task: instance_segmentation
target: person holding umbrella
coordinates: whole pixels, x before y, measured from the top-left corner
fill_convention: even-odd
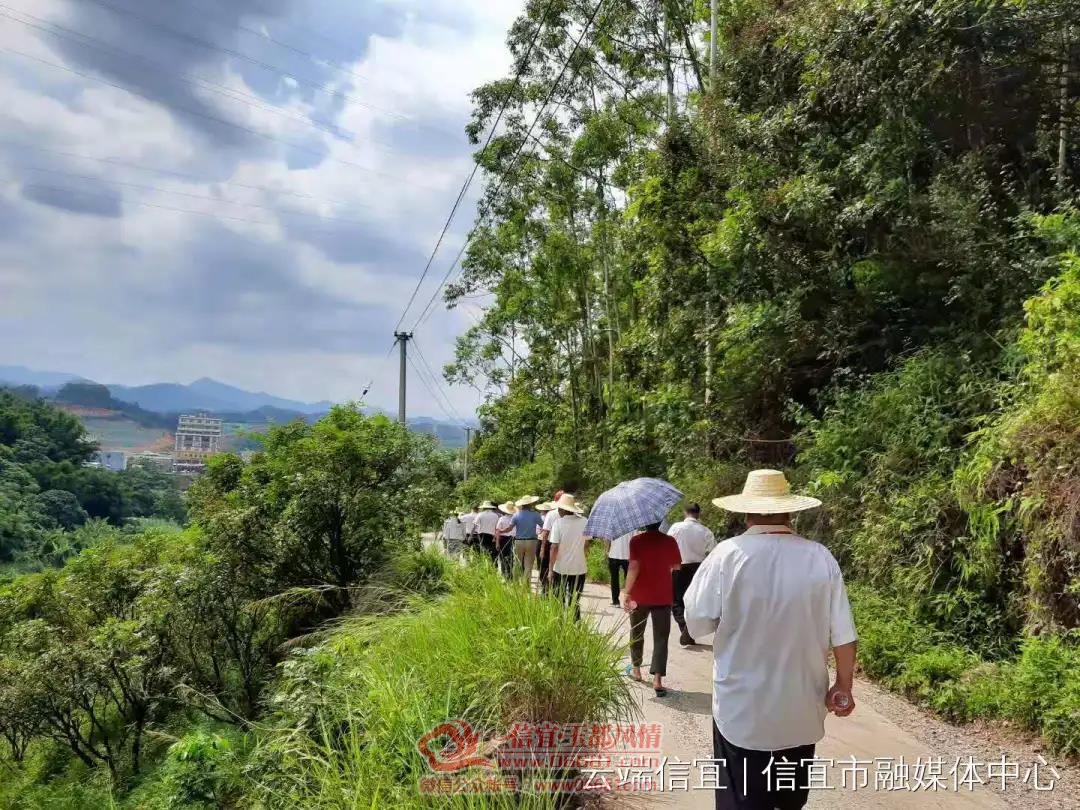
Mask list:
[[[659,530],[668,513],[682,498],[683,494],[669,482],[652,478],[641,478],[621,483],[601,495],[594,504],[585,531],[588,536],[614,540],[643,526],[646,530],[630,539],[628,575],[619,601],[631,616],[631,668],[633,677],[640,682],[645,625],[650,619],[653,627],[653,658],[652,662],[653,686],[658,698],[667,695],[662,679],[666,674],[667,652],[673,597],[672,572],[682,564],[676,541]]]
[[[717,810],[767,807],[802,808],[807,803],[809,763],[813,761],[816,743],[823,738],[826,713],[846,718],[855,709],[852,693],[857,637],[841,571],[833,555],[823,545],[798,535],[792,527],[791,515],[822,505],[817,499],[793,494],[782,471],[756,470],[748,475],[742,493],[713,500],[719,508],[746,515],[747,531],[718,545],[703,562],[685,596],[685,620],[692,636],[714,634],[713,721],[714,758],[724,763],[719,772],[725,787],[715,792]],[[778,762],[787,762],[792,779],[781,782],[765,775]],[[826,660],[831,649],[836,663],[836,678],[830,688]]]
[[[674,538],[660,531],[660,522],[646,526],[645,531],[632,537],[629,546],[629,566],[625,585],[620,595],[620,604],[630,616],[632,678],[642,682],[641,666],[643,661],[645,625],[650,621],[652,626],[652,653],[650,673],[653,677],[653,688],[658,698],[669,694],[663,683],[666,671],[674,594],[673,572],[680,570],[681,562],[679,548]]]

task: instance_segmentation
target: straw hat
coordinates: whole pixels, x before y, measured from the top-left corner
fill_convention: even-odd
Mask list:
[[[575,497],[571,494],[565,492],[555,503],[555,507],[559,509],[580,514],[583,512],[583,508],[578,504]]]
[[[538,503],[535,508],[539,512],[547,512],[552,510],[556,508],[555,502],[549,501],[544,501],[546,502]]]
[[[539,502],[540,498],[536,496],[526,496],[517,500],[515,505],[519,507],[523,507],[530,506]]]
[[[497,509],[498,507],[489,500],[485,500],[482,504],[479,505],[478,509],[482,510],[486,510]]]
[[[821,501],[811,497],[791,494],[790,485],[783,472],[767,469],[751,471],[747,477],[741,494],[717,498],[712,501],[717,506],[728,511],[739,513],[768,515],[773,514],[786,514],[811,509],[821,506]]]
[[[509,501],[499,505],[498,509],[503,512],[507,514],[513,514],[518,510],[514,503]]]

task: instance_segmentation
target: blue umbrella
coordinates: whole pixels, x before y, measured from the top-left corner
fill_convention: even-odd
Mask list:
[[[652,478],[641,478],[621,483],[600,495],[592,507],[585,529],[585,535],[594,538],[614,539],[645,526],[662,522],[671,508],[683,498],[683,493],[666,481]]]

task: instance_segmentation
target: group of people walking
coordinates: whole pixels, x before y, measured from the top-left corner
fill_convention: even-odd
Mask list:
[[[527,496],[497,505],[490,500],[482,502],[474,511],[450,514],[440,531],[448,553],[455,557],[468,550],[488,556],[507,579],[531,577],[534,566],[538,566],[540,586],[545,592],[553,588],[569,603],[573,603],[578,617],[577,598],[583,590],[587,572],[587,544],[584,511],[573,494],[559,491],[552,501],[541,502],[539,496]]]
[[[646,625],[652,624],[651,676],[656,696],[664,697],[672,618],[679,629],[681,645],[694,645],[696,637],[713,636],[713,754],[722,767],[723,789],[715,791],[717,810],[798,810],[808,802],[808,771],[828,713],[844,718],[854,711],[853,685],[857,637],[840,568],[831,553],[821,544],[798,535],[792,526],[794,514],[822,505],[814,498],[793,494],[783,472],[759,469],[749,474],[741,494],[713,499],[719,508],[746,516],[746,531],[719,543],[711,530],[702,523],[700,505],[688,503],[682,520],[670,526],[657,522],[607,542],[612,604],[621,606],[630,616],[630,677],[641,682]],[[577,607],[587,573],[585,519],[574,497],[560,492],[555,501],[541,504],[535,496],[497,507],[486,501],[477,511],[450,517],[442,530],[451,554],[471,544],[491,556],[508,576],[531,574],[534,556],[539,559],[541,587],[555,585],[568,603]],[[775,762],[786,763],[795,776],[782,785],[768,777]],[[835,676],[830,686],[827,657],[833,655]]]

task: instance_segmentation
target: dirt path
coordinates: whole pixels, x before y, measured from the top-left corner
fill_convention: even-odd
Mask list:
[[[808,807],[816,810],[932,807],[947,810],[975,808],[1080,808],[1080,789],[1075,772],[1043,753],[1060,776],[1053,791],[1039,792],[1019,784],[1028,768],[1041,754],[1036,746],[1017,739],[1010,739],[990,729],[952,727],[865,682],[855,682],[856,713],[847,719],[827,718],[826,737],[818,746],[817,757],[836,762],[827,772],[832,789],[813,790]],[[700,639],[698,647],[681,648],[674,633],[670,643],[667,685],[673,690],[664,700],[655,697],[650,687],[635,684],[644,721],[663,724],[663,756],[687,763],[711,756],[711,638]],[[1002,755],[1019,764],[1019,777],[1003,795],[999,785],[953,790],[951,773],[957,760],[976,763],[976,771],[985,781],[988,762],[1001,762]],[[608,806],[635,808],[712,808],[714,800],[710,790],[688,790],[615,798]],[[618,608],[611,606],[607,587],[589,584],[582,611],[604,628],[628,636],[628,620]],[[901,759],[908,763],[908,779],[899,788],[874,790],[876,761]],[[933,782],[925,768],[939,758],[944,786],[933,792],[912,790],[916,783],[916,762],[922,761],[923,785]],[[865,768],[867,784],[854,790],[850,786],[853,778],[861,780]],[[645,657],[647,669],[651,637],[647,631]],[[1049,780],[1053,774],[1040,764],[1042,779]],[[852,765],[852,757],[862,763]]]

